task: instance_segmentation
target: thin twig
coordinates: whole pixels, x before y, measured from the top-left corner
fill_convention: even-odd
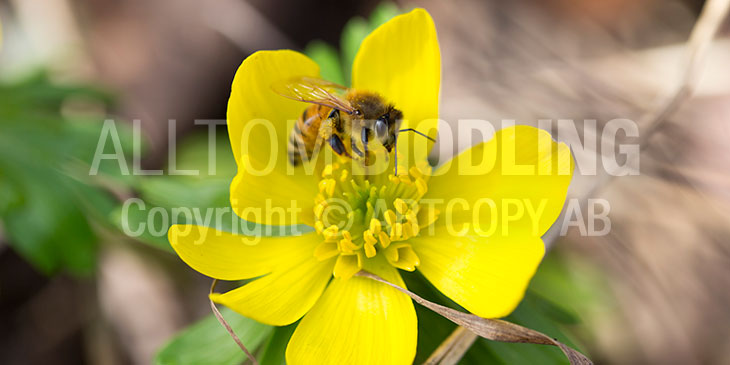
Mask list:
[[[568,359],[571,365],[588,365],[593,363],[586,356],[551,337],[537,331],[503,320],[483,318],[470,313],[461,312],[427,300],[408,290],[367,271],[361,270],[356,275],[374,280],[390,286],[407,295],[417,303],[433,311],[456,324],[463,327],[488,340],[513,343],[527,343],[558,346]]]
[[[258,361],[256,359],[248,350],[222,315],[212,300],[210,300],[211,310],[212,308],[213,313],[219,322],[226,330],[239,347],[241,348],[248,358],[254,365],[258,365]],[[211,286],[210,294],[213,294],[218,281],[217,279],[214,279]]]
[[[453,365],[458,363],[458,362],[468,350],[478,337],[476,334],[458,325],[457,327],[449,336],[432,354],[425,362],[424,365]]]
[[[639,138],[639,149],[647,148],[649,139],[669,120],[669,116],[676,112],[683,102],[691,97],[700,79],[701,72],[705,64],[706,57],[713,39],[719,30],[730,8],[730,0],[707,0],[687,42],[687,60],[683,75],[674,89],[661,99],[660,103],[656,108],[642,116],[639,122],[640,126],[647,125],[646,130]],[[593,196],[616,176],[608,174],[589,192],[588,197]],[[632,154],[626,166],[630,166],[638,156]]]
[[[720,28],[730,9],[730,0],[708,0],[705,4],[687,42],[687,49],[686,64],[684,71],[675,88],[659,99],[659,104],[639,119],[639,126],[647,125],[638,140],[640,151],[648,147],[650,138],[667,122],[669,117],[678,110],[682,103],[691,97],[698,83],[712,42]],[[581,211],[586,208],[587,200],[595,196],[614,179],[615,175],[603,172],[590,190],[579,197]],[[549,248],[558,237],[565,218],[564,214],[561,214],[557,221],[543,238]],[[626,166],[634,166],[640,156],[636,154],[627,156]]]

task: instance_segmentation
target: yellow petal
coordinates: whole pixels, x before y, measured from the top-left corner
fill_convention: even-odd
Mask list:
[[[314,215],[313,210],[316,193],[316,182],[307,179],[302,177],[282,175],[275,171],[266,176],[251,176],[244,171],[240,171],[231,184],[230,190],[231,205],[233,210],[240,218],[250,222],[261,224],[277,226],[285,226],[299,224],[314,225]]]
[[[313,247],[321,241],[321,237],[313,232],[299,236],[275,237],[252,237],[233,234],[202,226],[186,225],[173,225],[168,232],[168,238],[172,247],[183,261],[198,272],[211,277],[223,280],[241,280],[264,275],[271,272],[278,266],[285,265],[303,255],[311,255]]]
[[[313,257],[310,251],[288,266],[278,268],[270,274],[238,288],[222,294],[211,294],[210,298],[215,302],[225,305],[240,314],[266,324],[278,326],[291,324],[301,318],[314,304],[320,297],[331,276],[334,260],[332,259],[322,262]]]
[[[287,363],[292,365],[305,364],[411,364],[415,356],[417,335],[417,321],[414,306],[407,296],[388,286],[363,277],[353,277],[347,280],[334,279],[316,304],[305,316],[297,327],[288,345],[286,353]],[[400,286],[405,285],[397,271],[382,260],[372,259],[367,262],[373,266],[365,266],[368,270]]]
[[[337,242],[333,241],[324,241],[319,244],[315,250],[314,255],[318,260],[323,261],[327,259],[331,258],[339,254],[339,251],[337,246]]]
[[[287,158],[287,141],[294,121],[299,117],[309,104],[288,99],[275,93],[271,85],[296,76],[319,76],[319,68],[314,62],[302,54],[288,50],[275,51],[259,51],[248,57],[239,68],[234,79],[227,114],[228,131],[234,155],[238,165],[238,174],[231,186],[231,201],[234,211],[244,219],[258,223],[276,225],[288,225],[300,223],[311,224],[312,199],[316,192],[316,183],[313,176],[306,174],[303,167],[290,167]],[[272,207],[291,208],[294,201],[301,213],[285,214],[272,213]]]
[[[441,213],[436,225],[451,225],[454,232],[470,226],[474,233],[485,236],[503,235],[508,236],[521,235],[538,237],[543,235],[556,220],[565,202],[567,191],[572,177],[573,159],[569,149],[564,143],[555,143],[547,131],[527,126],[515,126],[499,130],[491,140],[468,149],[437,170],[431,179],[426,197],[442,200],[437,206]]]
[[[443,231],[443,226],[437,234],[429,237],[419,237],[411,239],[412,246],[420,259],[419,271],[441,292],[472,313],[487,318],[497,318],[506,316],[514,310],[523,297],[524,293],[544,254],[544,245],[540,238],[523,237],[519,239],[512,239],[503,237],[485,238],[472,236],[454,237]]]
[[[441,65],[440,51],[435,26],[428,12],[422,9],[415,9],[409,13],[395,17],[372,32],[362,43],[353,65],[352,87],[377,92],[403,112],[404,122],[401,128],[414,128],[436,139]],[[399,157],[399,173],[408,171],[408,166],[426,158],[433,144],[426,139],[411,132],[403,132],[398,139],[398,150],[404,155]],[[407,158],[409,163],[405,166],[403,158]]]

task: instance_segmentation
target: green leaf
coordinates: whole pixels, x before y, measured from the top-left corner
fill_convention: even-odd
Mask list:
[[[419,305],[415,305],[418,318],[418,341],[417,354],[414,363],[423,363],[456,328],[455,324],[437,313]],[[418,272],[409,273],[400,272],[409,290],[417,293],[424,299],[442,304],[454,309],[463,311],[465,310],[445,296]],[[491,347],[477,340],[468,351],[459,363],[464,364],[504,364],[503,360],[497,356]]]
[[[401,13],[400,9],[398,7],[395,3],[386,1],[378,4],[371,14],[369,19],[371,31],[375,29]]]
[[[60,177],[55,178],[56,187],[52,188],[38,183],[27,182],[22,191],[22,203],[8,210],[3,218],[10,245],[23,257],[41,271],[47,274],[51,274],[65,268],[76,274],[85,275],[91,274],[94,270],[96,243],[96,238],[81,210],[76,207],[66,181]]]
[[[70,98],[82,98],[100,105],[107,105],[111,103],[108,94],[86,87],[63,87],[52,84],[44,74],[40,73],[19,83],[0,85],[0,177],[3,181],[3,192],[0,196],[0,214],[10,245],[39,271],[49,274],[65,269],[78,274],[89,274],[93,272],[96,248],[96,238],[88,218],[105,216],[112,206],[111,197],[81,178],[88,175],[88,169],[82,175],[76,167],[89,163],[90,154],[98,138],[101,120],[70,120],[60,114],[62,106]]]
[[[231,149],[229,140],[225,125],[216,125],[215,134],[212,139],[207,130],[206,133],[195,133],[184,138],[178,146],[176,157],[178,170],[194,170],[199,172],[199,175],[185,176],[186,175],[176,176],[181,178],[204,179],[215,179],[230,182],[236,174],[237,166]],[[209,163],[213,160],[214,164]]]
[[[260,365],[285,365],[286,363],[285,354],[288,343],[298,324],[298,322],[282,327],[276,327],[273,332],[273,334],[262,348],[261,353],[258,358]]]
[[[178,177],[162,176],[150,176],[138,182],[141,197],[145,200],[146,203],[167,208],[180,207],[198,208],[219,207],[223,207],[228,205],[229,197],[229,187],[230,181],[226,180],[208,179],[183,179]]]
[[[610,290],[608,285],[605,281],[604,276],[595,266],[591,265],[584,260],[572,258],[558,249],[554,249],[544,259],[530,285],[530,291],[558,306],[560,310],[569,316],[576,318],[578,313],[585,313],[600,306],[604,303],[609,303],[614,300],[610,297]]]
[[[361,43],[370,32],[370,26],[367,20],[361,17],[352,17],[345,26],[341,35],[341,48],[343,71],[347,85],[351,84],[352,65]]]
[[[185,329],[169,342],[160,350],[155,359],[155,364],[168,365],[227,364],[240,364],[246,359],[246,355],[212,314],[202,320]],[[221,313],[234,331],[249,351],[254,352],[272,334],[274,327],[262,324],[253,320],[239,315],[226,308],[222,308]]]
[[[325,42],[318,40],[316,40],[309,43],[305,48],[304,53],[313,60],[320,66],[320,74],[323,79],[344,85],[346,82],[343,72],[343,68],[340,62],[339,54],[335,48]]]
[[[115,209],[110,213],[109,220],[123,233],[131,232],[130,237],[138,241],[159,249],[172,253],[174,252],[168,241],[166,232],[171,224],[163,222],[162,214],[149,214],[149,208],[143,209],[135,205],[130,205],[126,212],[121,205]],[[156,232],[151,232],[150,227],[151,225]],[[163,210],[164,214],[168,214],[168,210]]]

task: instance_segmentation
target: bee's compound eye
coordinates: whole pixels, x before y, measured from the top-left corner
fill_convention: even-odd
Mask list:
[[[387,137],[388,132],[388,128],[387,124],[385,120],[381,118],[380,118],[376,120],[375,125],[375,132],[376,136],[380,141],[384,141]]]

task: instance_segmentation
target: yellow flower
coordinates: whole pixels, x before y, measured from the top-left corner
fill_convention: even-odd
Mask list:
[[[573,161],[567,146],[553,142],[548,133],[527,126],[502,129],[489,141],[464,152],[433,172],[426,162],[427,140],[412,133],[401,133],[397,150],[412,163],[399,169],[399,174],[357,175],[359,165],[340,160],[328,164],[314,174],[307,174],[304,166],[291,167],[286,160],[289,120],[296,119],[307,105],[274,94],[271,84],[297,76],[319,76],[318,65],[300,53],[285,50],[257,52],[245,60],[235,76],[228,111],[228,129],[239,171],[231,186],[231,205],[241,218],[261,224],[306,224],[315,230],[298,236],[261,238],[257,245],[244,244],[245,237],[204,227],[173,226],[168,234],[172,245],[182,260],[201,273],[222,280],[256,279],[241,287],[222,294],[211,294],[211,299],[259,322],[284,326],[301,319],[286,349],[288,364],[411,364],[416,353],[417,321],[413,303],[406,295],[376,281],[353,275],[362,268],[405,288],[398,270],[419,270],[437,289],[474,314],[486,317],[504,317],[516,307],[545,252],[541,237],[559,215],[572,174]],[[377,92],[404,112],[404,127],[435,132],[440,84],[440,52],[433,20],[425,10],[418,9],[390,20],[365,39],[353,65],[353,88]],[[535,209],[536,214],[501,214],[517,202]],[[301,209],[290,214],[250,214],[256,210],[286,209],[294,204]],[[493,160],[492,164],[470,164],[474,155]],[[272,130],[256,122],[263,119],[273,121]],[[454,227],[471,227],[454,235]],[[525,166],[533,166],[535,171],[524,173]],[[253,172],[267,169],[271,172],[262,175]]]

